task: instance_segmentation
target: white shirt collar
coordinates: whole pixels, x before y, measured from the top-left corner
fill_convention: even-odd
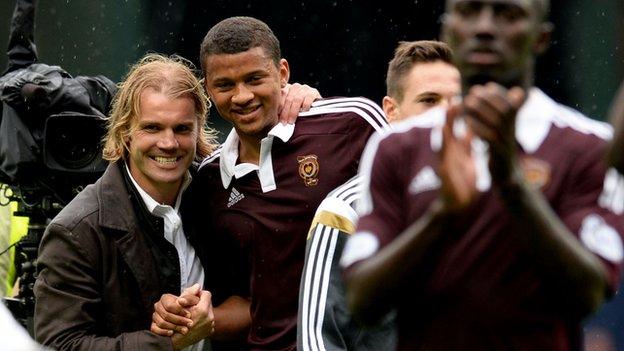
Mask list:
[[[130,179],[140,195],[149,212],[161,216],[157,210],[157,208],[161,208],[167,206],[159,203],[150,196],[136,181],[133,177],[131,173],[126,163],[124,167]],[[177,196],[176,201],[174,207],[173,207],[175,211],[178,211],[181,201],[181,196],[186,189],[189,185],[192,179],[190,172],[187,171],[184,176],[184,179],[180,190]]]
[[[516,124],[516,138],[526,153],[535,153],[547,136],[550,130],[553,119],[554,120],[556,111],[558,104],[554,101],[538,88],[534,87],[529,90],[528,98],[518,112]]]
[[[235,128],[232,129],[222,146],[220,157],[220,173],[223,186],[226,190],[231,182],[233,176],[238,179],[253,171],[257,171],[263,192],[267,192],[276,189],[276,187],[272,165],[271,151],[273,139],[277,137],[284,142],[289,141],[294,132],[295,125],[278,123],[268,133],[266,137],[262,139],[261,145],[259,165],[248,163],[237,163],[239,155],[239,146],[240,140]]]

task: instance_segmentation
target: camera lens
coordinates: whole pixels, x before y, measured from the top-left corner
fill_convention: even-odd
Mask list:
[[[101,149],[100,142],[105,132],[104,125],[104,120],[96,116],[80,115],[76,114],[72,115],[61,114],[50,117],[47,122],[45,134],[45,153],[46,163],[50,168],[71,171],[95,171],[101,161]]]

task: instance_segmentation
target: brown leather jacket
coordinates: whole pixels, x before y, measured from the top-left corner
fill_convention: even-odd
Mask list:
[[[110,165],[102,177],[93,185],[87,187],[55,217],[45,232],[39,251],[38,265],[39,273],[34,289],[36,298],[35,317],[35,333],[37,341],[61,350],[171,350],[172,345],[168,337],[157,336],[149,331],[154,303],[165,293],[180,294],[178,257],[175,248],[164,239],[162,220],[149,214],[129,180],[120,162]]]

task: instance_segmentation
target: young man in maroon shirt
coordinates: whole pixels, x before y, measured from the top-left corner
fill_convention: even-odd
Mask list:
[[[296,344],[297,302],[307,233],[316,208],[329,192],[356,174],[361,153],[370,135],[388,127],[380,108],[371,101],[361,98],[335,98],[314,102],[310,110],[299,114],[296,124],[278,124],[277,113],[280,90],[288,81],[290,72],[288,62],[281,57],[278,40],[265,23],[251,17],[233,17],[220,22],[209,31],[203,42],[200,56],[206,79],[206,89],[222,117],[233,124],[233,129],[220,149],[204,161],[190,194],[195,195],[193,213],[204,233],[212,264],[206,268],[206,281],[215,305],[215,331],[205,331],[204,336],[247,334],[246,348],[253,350],[295,350]],[[164,309],[171,309],[169,295],[157,308],[157,313],[167,321],[168,316]],[[164,320],[156,320],[154,331],[169,326]]]
[[[545,21],[549,2],[542,0],[448,0],[443,27],[444,37],[453,50],[462,79],[463,101],[445,110],[434,110],[409,122],[388,135],[372,137],[363,156],[362,169],[368,190],[358,208],[361,216],[356,233],[346,246],[342,261],[347,268],[348,299],[355,314],[363,320],[373,320],[394,306],[398,311],[400,350],[580,350],[580,321],[599,306],[616,288],[622,255],[622,206],[617,201],[622,183],[615,171],[608,171],[602,159],[611,129],[551,100],[533,85],[534,58],[547,47],[551,25]]]

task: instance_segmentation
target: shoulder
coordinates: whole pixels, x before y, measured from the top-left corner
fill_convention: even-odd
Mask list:
[[[350,212],[349,210],[353,208],[354,204],[361,196],[364,189],[364,185],[363,178],[359,175],[357,175],[352,178],[329,193],[320,205],[318,209],[320,211],[332,212],[342,214],[345,212]]]
[[[40,245],[39,252],[39,257],[42,262],[55,259],[52,256],[66,257],[79,255],[88,260],[94,259],[99,256],[99,252],[98,248],[102,240],[102,229],[98,226],[100,211],[98,203],[97,193],[95,185],[90,185],[75,197],[47,226]]]
[[[583,160],[593,163],[602,161],[609,141],[611,140],[613,133],[611,126],[606,123],[592,119],[573,109],[563,105],[557,104],[557,111],[552,120],[552,125],[549,145],[558,145],[550,151],[555,153],[564,152],[575,156],[577,166]]]
[[[200,164],[199,163],[198,171],[205,172],[206,172],[212,169],[216,166],[218,168],[220,160],[220,156],[223,146],[224,145],[219,145],[212,153],[202,160]]]
[[[376,103],[369,99],[361,97],[335,97],[315,101],[309,111],[302,112],[298,115],[304,119],[311,118],[322,118],[326,119],[335,118],[340,118],[344,122],[352,120],[360,121],[370,125],[377,131],[382,131],[388,129],[388,123],[382,109]]]
[[[329,193],[327,196],[328,199],[335,199],[342,202],[350,207],[353,203],[359,196],[363,190],[363,181],[361,176],[356,175],[343,184],[339,186]]]
[[[371,158],[381,149],[392,155],[400,155],[402,151],[420,148],[430,149],[435,148],[437,144],[441,143],[437,136],[441,137],[441,134],[436,132],[437,128],[441,126],[444,122],[445,116],[445,110],[441,108],[435,108],[421,115],[412,117],[392,125],[392,129],[379,133],[374,134],[370,139],[365,149],[363,159],[366,157]]]
[[[607,123],[592,119],[577,111],[569,107],[557,103],[557,112],[554,116],[553,121],[554,125],[559,128],[567,128],[572,132],[577,134],[584,135],[590,138],[597,138],[606,141],[611,139],[613,135],[612,127]]]
[[[612,127],[607,123],[590,118],[578,111],[555,101],[538,89],[533,89],[530,94],[526,109],[523,107],[524,118],[528,124],[535,125],[541,123],[536,118],[546,118],[554,132],[560,132],[558,139],[565,141],[565,144],[582,144],[586,142],[607,141],[611,139],[613,135]]]
[[[89,185],[84,189],[57,214],[50,224],[59,227],[65,228],[70,231],[72,231],[83,222],[88,221],[97,223],[97,214],[99,210],[99,201],[97,193],[97,190],[100,185],[99,181],[94,184]]]
[[[329,193],[325,199],[320,203],[312,223],[313,228],[317,223],[329,227],[338,229],[342,232],[352,234],[355,230],[355,223],[357,223],[358,217],[357,213],[354,208],[354,203],[361,198],[363,191],[363,179],[359,176],[355,176]]]

